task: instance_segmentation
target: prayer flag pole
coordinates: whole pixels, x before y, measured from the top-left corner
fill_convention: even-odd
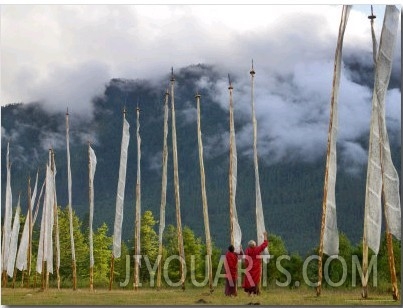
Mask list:
[[[134,272],[134,290],[137,290],[139,285],[139,261],[140,261],[139,257],[141,253],[140,245],[141,221],[141,172],[140,170],[141,152],[140,124],[139,118],[140,112],[140,108],[137,106],[136,112],[137,116],[137,170],[136,193],[136,199],[135,222],[135,227],[134,246],[135,258],[134,263],[135,261]]]
[[[235,245],[234,240],[234,214],[233,210],[234,206],[234,198],[235,200],[234,191],[233,175],[234,153],[233,144],[235,137],[233,137],[234,122],[233,115],[233,105],[232,94],[233,88],[231,82],[229,74],[228,77],[229,81],[229,85],[228,89],[229,91],[229,95],[230,125],[230,143],[229,150],[230,154],[229,156],[230,160],[229,167],[229,203],[230,225],[230,237],[231,245]]]
[[[213,291],[213,286],[212,263],[212,253],[210,232],[208,212],[208,208],[206,191],[205,180],[205,176],[203,156],[203,150],[201,130],[200,107],[200,101],[201,95],[196,93],[195,99],[196,97],[197,111],[197,129],[198,137],[199,159],[200,168],[201,184],[202,199],[203,209],[203,213],[205,229],[206,244],[207,260],[207,266],[208,272],[210,293],[214,292]]]
[[[230,218],[230,227],[231,243],[234,247],[236,252],[239,252],[241,243],[242,233],[238,222],[238,218],[236,208],[236,197],[237,175],[237,158],[236,143],[234,123],[233,105],[233,101],[232,92],[233,88],[231,82],[230,77],[228,74],[229,84],[229,97],[230,129],[230,141],[229,150],[230,154],[229,161],[229,196]]]
[[[72,181],[70,161],[69,135],[69,113],[67,107],[66,116],[66,143],[67,157],[68,179],[68,198],[69,204],[68,202],[69,218],[69,226],[71,243],[72,265],[72,274],[73,290],[76,290],[77,286],[76,262],[75,253],[75,247],[73,227],[72,204]]]
[[[339,29],[338,39],[335,54],[333,79],[328,136],[325,174],[321,224],[318,266],[318,281],[316,289],[316,295],[320,297],[322,286],[322,274],[323,255],[324,253],[330,256],[338,254],[339,244],[336,209],[335,190],[337,170],[337,153],[336,149],[338,125],[338,95],[340,82],[342,54],[343,40],[351,5],[343,5]]]
[[[56,189],[56,167],[55,163],[54,152],[52,148],[52,162],[53,184],[53,203],[54,219],[55,227],[56,257],[56,265],[57,287],[59,291],[60,289],[60,274],[59,270],[60,266],[60,246],[59,235],[58,214],[57,200]]]
[[[130,137],[129,129],[130,127],[129,123],[126,120],[126,109],[124,109],[123,114],[123,124],[122,135],[121,150],[119,171],[119,175],[117,191],[116,200],[116,206],[114,226],[113,241],[113,248],[111,258],[109,290],[111,290],[114,276],[114,262],[115,258],[119,258],[121,254],[121,238],[123,218],[124,199],[126,176],[127,162],[128,152],[128,148]]]
[[[168,124],[168,105],[169,93],[167,88],[165,95],[164,106],[164,120],[163,147],[162,178],[161,200],[160,211],[160,215],[159,238],[159,247],[158,254],[159,262],[158,260],[157,283],[157,289],[161,288],[162,263],[163,243],[162,244],[163,233],[165,226],[165,208],[166,204],[167,184],[167,173],[168,151],[167,146]]]
[[[29,289],[30,283],[30,277],[31,265],[32,245],[32,211],[31,196],[30,177],[28,177],[28,218],[29,222],[28,239],[28,245],[27,264],[27,286]]]
[[[399,178],[391,158],[390,149],[385,118],[385,97],[389,82],[395,42],[399,19],[399,10],[394,5],[386,5],[379,48],[377,53],[377,44],[373,28],[373,22],[375,18],[371,5],[371,15],[367,18],[371,19],[371,28],[373,43],[373,56],[375,63],[375,78],[372,102],[372,107],[367,177],[364,223],[363,250],[363,264],[362,279],[363,283],[362,294],[363,299],[368,296],[368,248],[371,248],[377,255],[379,250],[382,218],[382,202],[384,207],[388,261],[392,284],[392,296],[394,300],[399,300],[393,250],[392,233],[400,240],[401,236],[401,215],[399,189]]]
[[[93,291],[93,280],[94,272],[93,274],[94,266],[93,242],[93,224],[94,202],[94,191],[93,184],[96,167],[97,162],[95,153],[91,147],[90,142],[88,142],[88,157],[89,161],[88,165],[89,171],[89,224],[89,235],[90,257],[90,291]]]
[[[185,258],[183,242],[182,227],[181,219],[180,200],[179,182],[178,163],[177,145],[176,130],[176,118],[175,114],[174,93],[174,86],[175,80],[172,67],[171,80],[171,102],[172,124],[172,146],[173,154],[174,176],[175,199],[176,205],[176,216],[177,226],[178,246],[180,261],[180,273],[181,277],[180,280],[183,290],[185,290]]]

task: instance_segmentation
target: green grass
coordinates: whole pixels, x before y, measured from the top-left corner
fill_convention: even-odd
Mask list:
[[[293,289],[283,288],[271,288],[262,291],[261,295],[254,297],[250,297],[239,288],[237,297],[226,297],[223,293],[223,287],[217,287],[211,296],[206,288],[189,288],[183,291],[179,288],[167,288],[159,290],[148,288],[142,288],[138,290],[118,290],[96,289],[92,292],[87,289],[78,289],[74,291],[70,289],[49,289],[43,292],[38,289],[14,288],[2,288],[1,305],[103,305],[107,306],[112,305],[206,305],[246,305],[252,303],[260,303],[260,305],[341,305],[349,306],[356,305],[401,305],[401,301],[393,301],[390,293],[371,290],[368,299],[362,300],[360,294],[361,288],[349,289],[323,289],[320,297],[316,297],[314,289],[304,288]]]

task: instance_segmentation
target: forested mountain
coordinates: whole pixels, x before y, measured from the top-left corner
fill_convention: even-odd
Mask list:
[[[106,222],[112,233],[115,213],[115,205],[122,131],[122,111],[126,108],[126,118],[130,125],[130,135],[123,227],[125,240],[132,239],[134,232],[135,187],[137,166],[136,121],[135,110],[138,105],[141,109],[140,117],[142,145],[142,211],[151,210],[158,220],[161,196],[161,173],[163,137],[163,101],[170,77],[168,73],[159,83],[143,80],[131,80],[113,79],[105,86],[105,92],[92,100],[93,114],[83,114],[70,109],[70,146],[73,187],[73,209],[85,222],[88,212],[88,141],[92,144],[98,160],[94,181],[95,199],[94,228]],[[184,68],[175,73],[176,83],[175,98],[182,224],[190,227],[199,236],[204,237],[197,140],[195,92],[199,91],[201,95],[201,115],[205,160],[206,185],[212,238],[218,247],[227,248],[229,241],[228,169],[229,165],[228,138],[229,119],[228,112],[218,101],[220,97],[213,88],[208,92],[206,86],[200,90],[200,83],[206,75],[210,83],[217,83],[221,77],[213,66],[198,65]],[[281,236],[290,252],[297,251],[303,254],[319,244],[325,164],[325,150],[318,149],[319,153],[315,159],[283,159],[272,162],[260,158],[260,179],[266,226],[269,232]],[[27,177],[31,176],[31,186],[38,167],[41,185],[45,175],[45,167],[49,147],[54,148],[57,171],[56,179],[58,203],[64,208],[67,204],[67,172],[64,112],[49,112],[38,102],[5,106],[1,108],[2,131],[1,150],[1,164],[2,204],[4,200],[6,177],[5,163],[7,142],[10,141],[10,148],[13,201],[13,208],[20,192],[22,200],[22,214],[26,212]],[[338,170],[336,192],[338,223],[339,230],[345,233],[354,245],[359,242],[362,236],[366,173],[366,163],[352,172],[340,166]],[[256,236],[255,215],[255,188],[253,162],[249,149],[238,152],[238,171],[237,202],[238,215],[243,234],[243,243]],[[175,203],[173,186],[172,141],[169,133],[168,184],[166,218],[167,224],[175,224]],[[399,173],[401,166],[400,155],[401,145],[394,137],[391,141],[392,157]],[[235,109],[235,123],[237,133],[250,123],[251,119]],[[362,136],[360,141],[364,149],[368,149],[368,136]],[[249,137],[251,145],[252,132]],[[330,99],[323,104],[329,104]]]

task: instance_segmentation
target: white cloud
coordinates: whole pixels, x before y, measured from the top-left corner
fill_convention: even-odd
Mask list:
[[[46,98],[49,102],[54,100],[51,89],[46,90],[46,84],[54,83],[53,78],[63,79],[63,74],[74,76],[71,81],[76,79],[86,82],[89,72],[95,79],[91,82],[103,84],[113,77],[132,78],[150,78],[158,76],[170,67],[181,67],[201,62],[221,65],[225,70],[240,71],[254,57],[260,69],[282,74],[292,70],[296,62],[301,61],[327,59],[332,56],[340,18],[341,6],[309,5],[174,5],[135,5],[131,6],[119,5],[4,5],[2,9],[2,105],[18,101],[36,100]],[[346,35],[346,46],[366,45],[369,51],[367,18],[363,13],[352,11]],[[67,92],[74,92],[77,82],[63,84]],[[86,96],[98,93],[99,87],[89,86]],[[93,71],[94,67],[87,62],[98,63],[103,72]]]
[[[228,107],[227,72],[232,75],[234,87],[235,118],[250,122],[250,60],[254,59],[256,73],[255,98],[259,129],[259,151],[268,163],[288,157],[292,158],[313,159],[322,153],[326,146],[334,56],[342,5],[131,5],[93,5],[89,6],[71,5],[3,5],[1,12],[2,25],[1,70],[1,105],[22,101],[26,102],[42,100],[50,111],[65,110],[67,106],[71,112],[91,113],[91,99],[96,95],[102,95],[105,84],[112,78],[159,79],[172,67],[177,68],[199,63],[215,65],[214,69],[221,77],[217,83],[203,76],[197,84],[198,90],[204,90],[227,111]],[[347,67],[343,67],[339,101],[339,141],[346,144],[346,155],[357,152],[357,139],[368,131],[372,90],[364,85],[357,84],[353,79],[354,75]],[[369,5],[353,6],[345,32],[343,55],[368,65],[372,64],[372,44],[368,17]],[[400,90],[395,89],[388,94],[387,105],[388,127],[391,131],[391,138],[400,138]],[[243,131],[237,131],[240,151],[246,154],[250,153],[250,126],[246,125]],[[206,141],[207,155],[214,156],[216,151],[225,149],[225,143],[220,148],[216,145],[228,139],[216,136]],[[400,77],[400,53],[401,29],[399,25],[394,64],[395,76]],[[375,6],[376,20],[375,28],[379,38],[384,6]],[[194,105],[184,115],[189,121],[194,119]]]

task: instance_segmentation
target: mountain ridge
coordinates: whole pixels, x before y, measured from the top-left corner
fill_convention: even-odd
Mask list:
[[[122,129],[122,110],[126,109],[126,117],[130,125],[130,137],[123,226],[123,239],[127,241],[132,239],[134,227],[135,184],[137,167],[135,125],[135,108],[139,103],[142,146],[142,211],[151,210],[158,221],[161,192],[161,171],[163,135],[163,102],[166,88],[155,86],[156,82],[114,78],[106,85],[104,94],[93,99],[93,113],[91,117],[70,112],[70,146],[73,187],[73,208],[81,218],[88,215],[88,167],[87,148],[89,140],[97,156],[98,163],[94,181],[95,193],[94,225],[98,226],[105,221],[113,233],[113,225]],[[211,83],[219,82],[220,76],[213,66],[195,65],[181,69],[175,75],[175,97],[182,223],[192,228],[198,236],[204,238],[196,130],[196,105],[193,97],[197,91],[201,93],[201,126],[205,156],[206,184],[212,239],[220,247],[227,248],[229,239],[228,180],[228,113],[217,101],[218,94],[198,87],[203,76],[208,76]],[[306,160],[285,159],[270,163],[259,157],[260,180],[266,227],[269,232],[281,236],[290,252],[296,251],[303,254],[309,251],[319,243],[325,161],[325,153],[320,151],[316,159]],[[27,176],[33,178],[38,167],[40,171],[40,181],[43,181],[48,148],[52,146],[55,150],[57,173],[56,179],[58,202],[64,208],[67,204],[67,175],[65,137],[65,116],[62,112],[49,114],[39,103],[9,105],[2,108],[2,166],[4,166],[7,142],[11,138],[12,181],[13,197],[21,190],[23,214],[25,210]],[[366,163],[352,173],[340,167],[337,175],[336,196],[339,231],[344,232],[354,244],[361,240],[362,232],[366,171]],[[256,236],[254,204],[254,176],[253,161],[241,147],[238,162],[237,209],[243,236],[243,243]],[[175,224],[175,206],[173,184],[171,122],[169,122],[168,145],[169,150],[166,224]],[[400,157],[401,145],[391,144],[392,154],[396,169],[400,170]],[[248,123],[247,116],[235,113],[236,132],[240,132]],[[2,167],[2,194],[4,196],[6,170]],[[368,137],[363,136],[360,142],[368,149]],[[159,84],[168,85],[169,75]]]

